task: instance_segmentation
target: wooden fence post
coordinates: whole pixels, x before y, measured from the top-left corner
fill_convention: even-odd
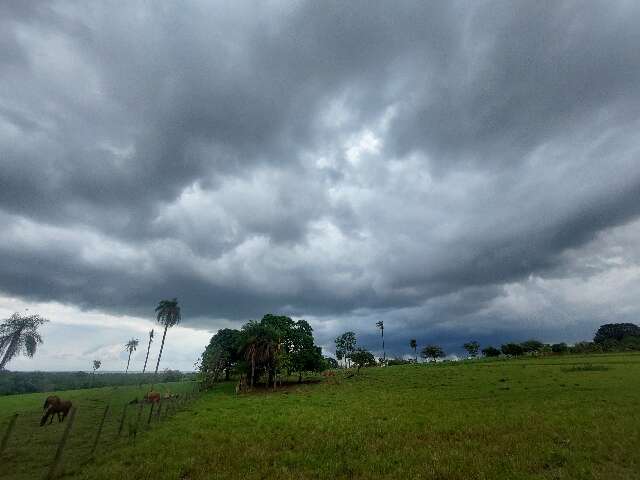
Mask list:
[[[15,413],[10,420],[8,424],[7,428],[0,444],[0,455],[2,455],[8,444],[9,439],[12,432],[15,426],[19,414]]]
[[[129,404],[125,404],[123,410],[122,415],[120,419],[118,431],[117,436],[119,437],[121,434],[123,428],[127,410]]]
[[[49,480],[54,478],[56,470],[60,462],[66,444],[76,416],[77,407],[72,407],[69,417],[67,421],[67,424],[57,448],[54,458],[50,467],[45,477],[46,480]]]
[[[136,419],[136,423],[135,423],[133,432],[130,431],[129,435],[131,438],[131,434],[133,434],[134,442],[134,444],[137,437],[137,434],[139,426],[140,420],[144,406],[144,403],[140,403],[139,405],[138,413]]]
[[[154,409],[155,403],[156,402],[152,402],[147,422],[147,425],[150,424],[150,423]]]
[[[102,418],[97,431],[91,451],[90,456],[91,454],[92,457],[96,450],[102,431],[105,420],[109,410],[109,406],[108,404],[105,408]]]
[[[162,399],[161,399],[158,404],[158,408],[156,412],[156,421],[159,421],[160,419],[162,408]]]

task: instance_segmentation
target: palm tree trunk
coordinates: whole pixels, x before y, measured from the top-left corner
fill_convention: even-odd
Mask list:
[[[255,353],[256,352],[252,353],[252,363],[251,380],[250,385],[252,389],[254,384],[255,368]]]
[[[130,363],[131,351],[129,351],[128,361],[127,364],[125,374],[129,373],[128,372],[129,365]]]
[[[414,352],[415,362],[417,365],[417,347],[414,347]]]
[[[158,370],[163,350],[163,348],[168,327],[168,325],[165,325],[165,326],[162,339],[161,346],[157,362],[155,369],[155,373],[153,374],[157,375]]]
[[[383,364],[386,360],[386,353],[385,349],[384,334],[384,329],[381,330],[382,338],[383,356]]]
[[[148,359],[149,355],[150,347],[152,341],[152,337],[150,336],[148,344],[148,348],[146,354],[143,370],[142,374],[143,373],[145,373]]]

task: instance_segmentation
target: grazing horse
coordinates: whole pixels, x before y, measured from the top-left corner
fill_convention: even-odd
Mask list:
[[[143,399],[146,403],[156,403],[160,402],[161,398],[161,394],[158,392],[151,391],[146,394],[145,395]]]
[[[40,426],[45,426],[47,419],[51,418],[49,422],[51,424],[56,413],[58,418],[59,423],[64,421],[70,410],[72,406],[72,402],[67,400],[67,401],[60,400],[59,398],[54,396],[56,398],[50,402],[51,397],[47,398],[45,402],[45,409],[48,404],[48,408],[42,418],[40,422]]]
[[[58,403],[61,401],[59,397],[55,395],[52,395],[47,397],[44,403],[43,407],[43,411],[44,411],[50,406]]]

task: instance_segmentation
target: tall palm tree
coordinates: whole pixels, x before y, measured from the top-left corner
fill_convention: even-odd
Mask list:
[[[414,351],[415,361],[417,364],[417,343],[416,339],[411,339],[410,342],[410,346]]]
[[[135,351],[136,351],[140,340],[132,338],[125,345],[125,351],[128,351],[128,360],[126,368],[125,374],[128,373],[128,369],[129,367],[131,354]]]
[[[181,313],[177,298],[173,298],[172,300],[161,300],[155,310],[157,317],[157,321],[159,324],[164,326],[164,330],[159,354],[155,370],[155,374],[157,374],[168,328],[175,326],[181,321]]]
[[[376,325],[381,331],[382,340],[383,356],[383,365],[386,361],[386,356],[384,338],[384,322],[381,320],[376,323]]]
[[[281,348],[281,343],[276,332],[255,321],[250,321],[243,329],[242,334],[242,338],[239,352],[251,366],[250,388],[253,388],[256,377],[256,370],[265,369],[269,374],[270,379],[274,376]]]
[[[49,321],[36,314],[27,316],[23,316],[19,313],[14,313],[9,319],[5,319],[0,326],[0,355],[2,358],[0,361],[0,371],[3,370],[10,360],[22,352],[29,357],[33,357],[37,349],[37,345],[43,343],[42,337],[37,331],[40,326]]]
[[[142,374],[143,373],[145,373],[148,359],[150,348],[152,342],[154,337],[154,330],[152,329],[149,333],[149,339],[148,346],[147,350],[144,365]]]

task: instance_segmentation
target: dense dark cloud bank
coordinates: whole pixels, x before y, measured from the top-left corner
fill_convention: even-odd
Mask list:
[[[640,4],[636,2],[348,2],[1,2],[0,8],[0,293],[34,302],[55,301],[113,315],[149,316],[160,297],[179,297],[187,326],[212,330],[275,311],[309,318],[324,345],[344,329],[357,329],[364,344],[376,348],[375,320],[385,319],[390,352],[408,353],[408,338],[439,342],[452,352],[472,336],[486,343],[533,336],[548,341],[586,339],[604,321],[636,321],[640,303],[640,249],[636,246],[640,209]]]

